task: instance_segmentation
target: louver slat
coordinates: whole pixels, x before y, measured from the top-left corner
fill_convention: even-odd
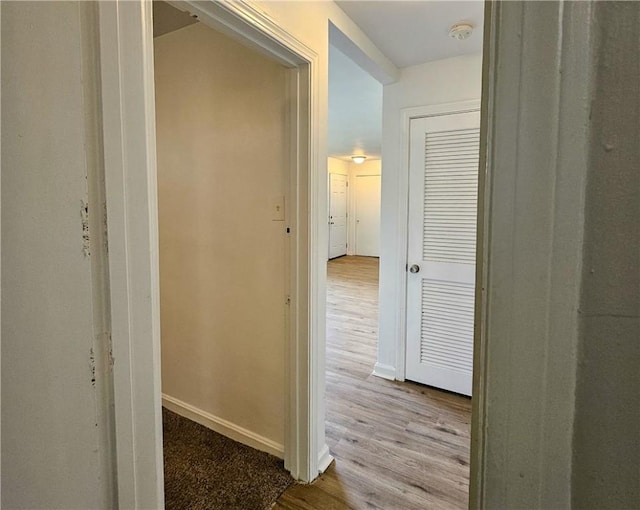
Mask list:
[[[426,363],[460,371],[471,374],[473,359],[473,317],[474,284],[451,283],[437,280],[424,279],[422,283],[422,301],[423,305],[421,327],[420,361]]]
[[[425,134],[424,226],[423,257],[425,261],[453,262],[475,264],[477,204],[479,129],[475,128]]]

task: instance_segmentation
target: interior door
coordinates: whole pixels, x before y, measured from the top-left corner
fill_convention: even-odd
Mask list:
[[[480,112],[469,112],[413,119],[410,125],[410,168],[408,246],[406,378],[414,381],[471,396],[472,380],[476,231]]]
[[[360,175],[355,178],[356,237],[355,242],[355,251],[356,255],[379,257],[380,243],[380,209],[381,187],[381,175]]]
[[[338,174],[329,174],[329,259],[341,256],[347,254],[347,176]]]

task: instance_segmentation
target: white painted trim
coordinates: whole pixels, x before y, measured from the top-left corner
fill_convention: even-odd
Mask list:
[[[280,458],[284,458],[284,445],[271,440],[231,422],[202,410],[178,399],[163,393],[162,398],[163,406],[175,413],[183,417],[191,420],[231,439],[261,451],[271,454]]]
[[[495,36],[497,27],[496,4],[495,0],[489,0],[485,2],[484,19],[482,82],[480,144],[478,186],[478,217],[476,243],[476,283],[474,315],[474,330],[472,400],[470,458],[469,508],[480,509],[484,508],[485,467],[484,463],[485,451],[485,435],[484,430],[487,417],[486,408],[486,381],[484,375],[487,360],[485,330],[487,295],[486,288],[488,260],[488,245],[486,241],[489,230],[489,220],[488,207],[491,194],[489,187],[489,168],[492,163],[489,148],[493,143],[490,124],[495,119],[488,119],[494,102],[495,77],[492,68],[495,64],[496,52]]]
[[[401,140],[402,156],[397,199],[398,207],[398,222],[396,230],[397,234],[395,241],[397,249],[397,260],[407,262],[408,232],[408,221],[409,165],[409,147],[410,125],[412,119],[473,111],[478,111],[480,107],[480,99],[446,103],[406,108],[401,109]],[[406,351],[406,313],[407,277],[405,267],[401,265],[398,269],[397,276],[399,284],[398,302],[395,308],[397,329],[396,336],[396,355],[395,380],[405,381]]]
[[[1,174],[2,176],[1,167],[1,139],[2,141],[1,133],[2,117],[1,100],[0,103],[0,198],[1,196]],[[0,309],[0,368],[1,366],[1,354],[2,350],[1,343],[1,306]],[[2,97],[1,90],[1,82],[2,84],[1,75],[1,51],[0,53],[0,98]],[[2,458],[1,451],[1,436],[2,438],[1,429],[1,418],[0,420],[0,459]],[[0,417],[1,415],[1,394],[2,396],[1,387],[1,372],[0,375]],[[0,482],[0,510],[2,505],[2,492],[1,488],[2,484]],[[0,6],[0,41],[1,39],[1,14],[2,10]],[[2,239],[0,227],[0,261],[1,259],[1,237]],[[0,279],[0,304],[1,302],[1,281]],[[1,461],[0,464],[0,480],[2,480],[1,469]],[[0,225],[2,224],[0,215]],[[1,203],[0,205],[0,212],[1,210]],[[1,268],[0,273],[1,275]]]
[[[155,146],[155,107],[154,103],[152,15],[150,2],[100,1],[99,16],[102,110],[105,166],[106,200],[108,213],[109,263],[114,390],[118,496],[118,508],[160,508],[164,505],[160,386],[160,343],[157,209]]]
[[[396,368],[390,365],[383,364],[376,362],[373,370],[372,375],[389,380],[396,380]]]
[[[333,463],[334,459],[330,453],[328,446],[326,444],[320,452],[318,468],[319,474],[324,473],[329,466]]]
[[[248,0],[239,0],[232,2],[200,1],[196,0],[170,0],[169,3],[180,10],[186,10],[193,14],[197,15],[199,20],[208,26],[233,38],[251,46],[256,50],[278,60],[284,65],[291,67],[307,64],[317,60],[317,54],[310,48],[279,25],[264,11],[252,2]]]
[[[470,508],[570,508],[572,504],[572,481],[574,466],[574,419],[579,345],[584,243],[583,237],[586,184],[594,144],[591,131],[599,122],[591,117],[592,103],[602,91],[595,92],[597,72],[594,66],[602,28],[591,3],[563,2],[535,6],[527,3],[490,1],[486,3],[479,195],[484,195],[478,220],[473,402],[471,444]]]

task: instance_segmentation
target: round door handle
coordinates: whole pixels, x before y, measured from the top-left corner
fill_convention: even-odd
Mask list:
[[[414,264],[410,266],[409,271],[412,273],[418,273],[420,270],[420,266],[416,264]]]

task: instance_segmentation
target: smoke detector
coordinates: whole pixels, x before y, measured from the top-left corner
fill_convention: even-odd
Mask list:
[[[466,23],[457,23],[450,27],[449,32],[449,36],[455,39],[460,40],[464,40],[470,37],[473,31],[473,25]]]

